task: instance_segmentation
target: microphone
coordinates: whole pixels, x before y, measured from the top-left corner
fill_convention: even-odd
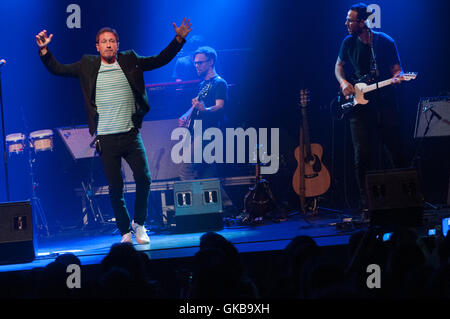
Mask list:
[[[94,146],[98,141],[97,135],[89,145],[91,148],[95,148],[95,146]]]
[[[4,59],[0,59],[0,67],[4,65],[5,63],[6,65],[6,60]]]

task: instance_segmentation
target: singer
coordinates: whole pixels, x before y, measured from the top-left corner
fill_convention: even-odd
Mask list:
[[[144,57],[136,54],[134,50],[119,52],[119,36],[116,30],[107,27],[99,30],[96,37],[96,47],[99,55],[84,55],[80,61],[70,64],[60,64],[47,47],[52,40],[53,34],[48,35],[45,29],[35,36],[42,62],[48,71],[56,75],[76,77],[80,79],[88,118],[89,132],[93,135],[97,133],[97,146],[109,186],[109,192],[110,200],[116,219],[117,226],[122,236],[121,243],[132,243],[132,229],[136,235],[136,241],[140,244],[149,244],[149,239],[144,224],[147,215],[150,186],[151,180],[145,148],[139,132],[144,116],[149,110],[148,98],[145,90],[143,71],[150,71],[165,65],[173,59],[185,43],[185,38],[192,29],[189,20],[184,19],[179,27],[173,22],[173,27],[176,35],[166,48],[157,55]],[[121,172],[121,163],[123,157],[132,169],[136,185],[136,193],[134,219],[130,224],[130,218],[123,194],[123,180]]]

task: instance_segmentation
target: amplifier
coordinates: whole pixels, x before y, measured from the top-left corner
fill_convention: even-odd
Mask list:
[[[174,197],[176,232],[198,232],[219,230],[223,229],[222,203],[220,181],[219,179],[200,179],[198,180],[174,182]]]
[[[406,226],[419,226],[422,224],[424,200],[419,184],[417,171],[412,169],[396,169],[394,170],[388,170],[371,172],[366,175],[366,190],[369,207],[370,224],[382,226],[395,226],[399,225]]]
[[[33,231],[32,208],[29,201],[25,202],[16,202],[0,203],[0,264],[22,263],[34,261],[35,256],[33,238]]]
[[[431,97],[427,98],[422,98],[419,102],[416,119],[414,138],[429,137],[450,136],[450,97]]]

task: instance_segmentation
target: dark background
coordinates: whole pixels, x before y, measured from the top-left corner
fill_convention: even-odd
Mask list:
[[[295,208],[296,198],[291,188],[291,179],[297,164],[292,154],[298,142],[298,132],[301,119],[298,104],[299,88],[308,87],[311,91],[311,102],[308,110],[311,140],[324,146],[324,162],[332,174],[332,187],[325,195],[324,205],[352,208],[355,204],[355,183],[352,166],[353,153],[346,121],[333,121],[328,109],[339,88],[334,76],[334,66],[341,41],[348,34],[344,24],[348,8],[356,1],[252,1],[248,0],[192,1],[41,1],[7,0],[0,3],[0,28],[3,32],[0,44],[0,57],[7,61],[1,72],[6,134],[21,132],[27,134],[36,130],[87,124],[78,80],[56,77],[48,73],[40,62],[34,37],[43,28],[54,34],[50,48],[60,62],[67,63],[78,61],[83,54],[96,54],[95,35],[102,26],[111,26],[120,33],[120,50],[134,49],[140,55],[156,55],[175,36],[171,22],[180,24],[185,15],[191,19],[194,29],[191,34],[203,35],[207,44],[219,51],[217,70],[231,85],[228,113],[234,124],[243,127],[280,127],[281,166],[277,175],[267,176],[277,197]],[[448,138],[428,138],[420,145],[413,135],[419,98],[446,95],[450,89],[449,73],[449,1],[379,1],[375,2],[381,7],[381,30],[396,40],[404,71],[420,72],[417,80],[402,84],[397,90],[400,101],[406,158],[411,159],[416,151],[421,155],[421,181],[426,200],[433,203],[446,202],[450,162]],[[51,221],[59,224],[72,223],[80,217],[80,203],[74,192],[93,164],[98,184],[104,183],[101,167],[95,162],[88,161],[75,163],[59,136],[54,134],[55,150],[37,155],[36,174],[39,181],[38,194]],[[31,197],[28,159],[24,154],[8,157],[11,200],[21,200]],[[187,106],[169,94],[150,92],[150,102],[153,108],[146,121],[179,116]],[[174,81],[171,76],[175,65],[173,60],[168,66],[145,74],[146,84]],[[77,3],[81,9],[81,29],[69,29],[66,25],[67,5]],[[6,201],[3,164],[0,159],[0,201]]]

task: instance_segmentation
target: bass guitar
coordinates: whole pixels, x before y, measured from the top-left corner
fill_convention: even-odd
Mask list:
[[[390,78],[386,80],[371,84],[367,76],[365,76],[357,80],[354,86],[355,93],[351,95],[347,98],[341,93],[339,93],[337,106],[334,112],[334,116],[339,119],[341,119],[350,111],[363,106],[369,103],[369,99],[366,99],[365,94],[390,85],[394,83],[394,77]],[[410,73],[405,73],[398,78],[404,81],[409,81],[417,78],[418,72],[408,72]]]
[[[322,162],[323,149],[321,145],[316,143],[310,144],[309,130],[306,111],[309,100],[310,101],[308,89],[302,89],[300,92],[300,103],[302,114],[302,124],[300,130],[300,145],[294,150],[294,155],[298,163],[298,166],[294,174],[292,181],[292,185],[295,192],[299,195],[301,203],[301,208],[304,213],[305,210],[304,203],[306,198],[319,196],[325,193],[330,187],[330,175],[328,170]]]

